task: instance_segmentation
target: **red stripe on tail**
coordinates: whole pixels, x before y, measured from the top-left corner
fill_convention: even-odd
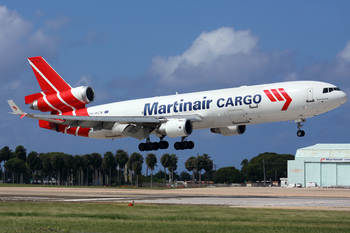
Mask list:
[[[43,92],[48,92],[51,94],[55,92],[62,92],[71,89],[70,85],[46,62],[43,57],[39,56],[37,57],[32,57],[28,58],[38,82]]]

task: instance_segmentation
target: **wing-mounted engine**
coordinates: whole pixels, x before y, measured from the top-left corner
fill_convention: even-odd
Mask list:
[[[227,136],[238,135],[245,133],[246,129],[246,125],[239,125],[237,126],[231,126],[216,128],[211,128],[211,132],[213,133],[222,134],[223,136]]]
[[[188,136],[192,133],[193,129],[193,125],[190,119],[170,119],[165,123],[161,124],[161,126],[157,129],[156,130],[157,133],[171,137],[184,137]]]
[[[60,111],[62,112],[75,110],[85,108],[85,104],[91,103],[94,99],[94,91],[91,87],[85,86],[73,88],[72,89],[61,92],[46,95],[45,92],[33,94],[25,97],[26,104],[30,104],[29,107],[35,110],[39,110],[43,112],[54,111]]]

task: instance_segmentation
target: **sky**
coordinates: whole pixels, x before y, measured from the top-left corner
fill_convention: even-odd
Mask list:
[[[101,1],[97,5],[95,1],[4,1],[0,4],[0,118],[0,147],[9,146],[13,151],[19,145],[23,145],[28,151],[45,152],[58,151],[73,155],[97,152],[102,155],[109,150],[114,153],[120,148],[130,153],[138,151],[139,140],[131,138],[106,140],[77,137],[39,128],[36,120],[10,115],[11,110],[6,100],[13,99],[25,112],[33,112],[24,102],[24,96],[41,91],[27,59],[33,56],[42,56],[72,86],[89,85],[95,90],[95,101],[87,106],[139,98],[233,87],[296,80],[310,80],[330,82],[350,95],[350,1],[344,1],[215,1]],[[162,169],[159,158],[165,153],[174,153],[179,157],[178,172],[185,170],[184,163],[190,156],[209,154],[217,168],[231,166],[239,168],[243,159],[250,159],[263,152],[274,152],[284,154],[295,154],[297,149],[319,143],[349,143],[350,100],[342,106],[325,114],[307,119],[303,128],[307,134],[302,138],[296,137],[297,125],[293,122],[281,122],[247,126],[247,130],[243,135],[227,137],[211,133],[209,129],[194,131],[189,139],[195,142],[194,150],[175,151],[172,146],[178,139],[168,138],[170,146],[168,150],[154,151],[158,158],[158,167]],[[148,152],[141,152],[145,158]]]

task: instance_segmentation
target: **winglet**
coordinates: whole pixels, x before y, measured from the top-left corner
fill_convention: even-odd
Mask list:
[[[13,112],[11,114],[17,115],[21,115],[21,119],[22,118],[26,115],[26,113],[22,111],[16,103],[13,100],[9,100],[7,101],[11,108]]]

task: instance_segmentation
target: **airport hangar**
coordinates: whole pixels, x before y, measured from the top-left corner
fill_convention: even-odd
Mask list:
[[[288,184],[301,184],[302,187],[310,186],[310,182],[316,182],[317,186],[323,187],[346,186],[350,186],[350,144],[314,144],[316,145],[298,149],[296,153],[295,160],[289,160],[287,165],[288,179]]]

